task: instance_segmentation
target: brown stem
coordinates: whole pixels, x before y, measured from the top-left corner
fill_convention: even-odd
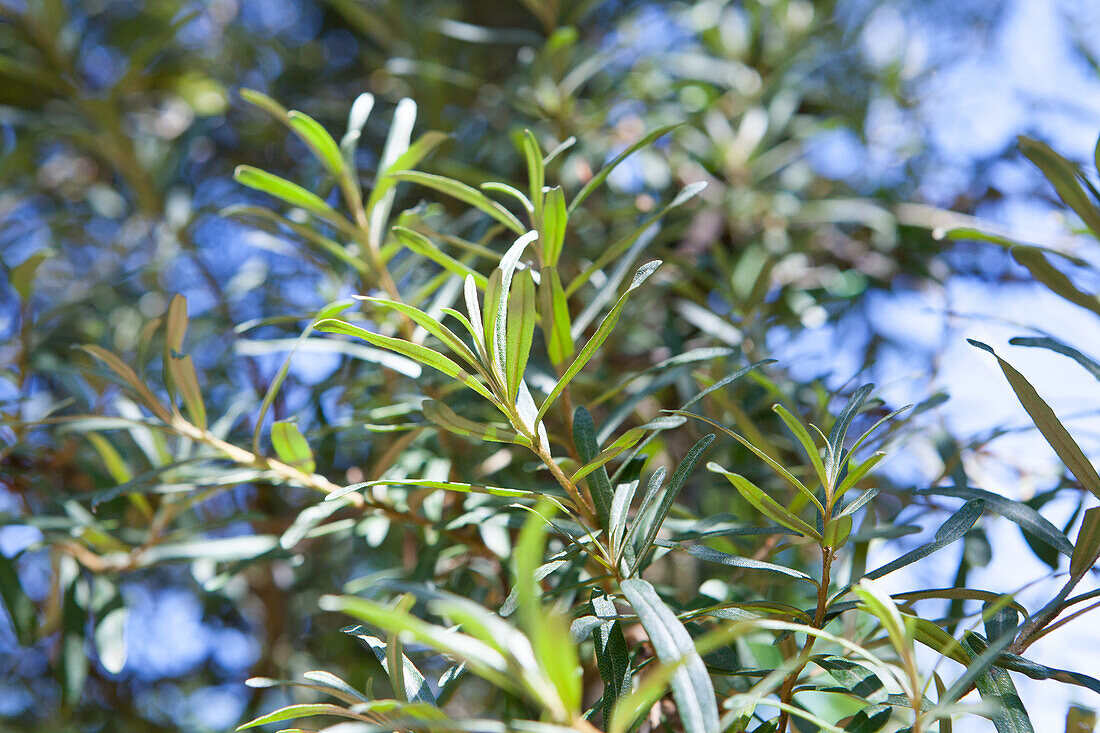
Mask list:
[[[828,605],[828,591],[830,583],[831,566],[835,556],[833,548],[825,546],[822,549],[822,572],[821,579],[818,585],[817,604],[812,626],[818,629],[823,628]],[[791,705],[795,686],[802,672],[808,663],[816,640],[816,636],[808,634],[793,671],[786,678],[780,690],[780,701],[787,705]],[[780,716],[777,733],[786,733],[789,722],[789,713],[783,709]]]

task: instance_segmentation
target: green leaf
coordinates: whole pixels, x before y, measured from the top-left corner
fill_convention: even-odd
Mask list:
[[[828,438],[828,445],[826,465],[826,472],[829,478],[828,486],[830,490],[834,488],[839,477],[844,453],[844,442],[849,427],[874,387],[874,384],[866,384],[855,390],[844,408],[834,422]]]
[[[507,312],[505,371],[508,399],[514,402],[518,396],[520,384],[524,377],[533,341],[535,325],[538,315],[536,311],[536,288],[530,270],[522,270],[516,277],[512,285]]]
[[[548,699],[544,692],[541,696],[552,714],[560,722],[568,721],[579,714],[582,694],[582,673],[576,648],[570,637],[568,625],[564,617],[551,609],[544,609],[541,602],[542,591],[534,574],[545,556],[546,524],[542,517],[550,507],[540,505],[536,515],[529,518],[520,533],[514,554],[519,618],[523,629],[531,641],[538,665],[556,693],[556,697]]]
[[[334,178],[347,180],[349,174],[345,161],[338,145],[328,132],[316,120],[302,112],[293,110],[287,113],[287,119],[290,126],[315,154]]]
[[[94,640],[98,659],[100,663],[107,672],[113,675],[119,674],[125,665],[127,657],[127,650],[125,629],[129,614],[129,610],[124,607],[117,607],[105,614],[96,624],[94,632]]]
[[[20,645],[29,646],[34,642],[37,619],[34,604],[24,592],[21,585],[14,558],[9,558],[0,550],[0,598],[3,602],[17,639]]]
[[[458,336],[430,315],[416,308],[397,301],[393,301],[386,298],[354,296],[359,300],[376,304],[384,308],[396,311],[404,315],[444,344],[476,370],[481,372],[482,368],[478,358]]]
[[[575,354],[575,346],[571,333],[571,320],[567,300],[556,268],[548,266],[541,269],[540,276],[539,293],[542,327],[548,354],[553,365],[558,367]]]
[[[632,677],[630,665],[629,650],[622,629],[622,624],[616,620],[608,620],[593,627],[592,636],[597,665],[604,687],[603,694],[601,698],[605,727],[610,723],[616,703],[632,691]],[[618,615],[614,602],[600,590],[593,592],[591,603],[593,614],[599,618],[613,617]]]
[[[479,382],[450,359],[426,347],[401,339],[375,334],[352,324],[334,319],[326,319],[317,323],[316,327],[318,331],[348,335],[360,338],[376,346],[390,350],[433,368],[458,381],[483,396],[494,404],[498,404],[496,398]]]
[[[92,345],[84,345],[82,349],[100,360],[120,377],[134,392],[141,403],[163,422],[167,423],[171,421],[171,415],[157,399],[152,392],[129,366],[124,363],[118,356],[98,346]]]
[[[1096,237],[1100,238],[1100,211],[1081,185],[1082,182],[1087,180],[1077,166],[1066,159],[1044,143],[1026,136],[1018,136],[1018,145],[1022,153],[1041,170],[1064,203],[1076,212]]]
[[[300,186],[278,176],[248,165],[241,165],[234,170],[234,178],[243,185],[270,195],[281,200],[290,205],[301,208],[345,230],[351,229],[350,224],[331,207],[315,194]]]
[[[572,427],[574,445],[581,460],[585,465],[575,473],[572,479],[575,483],[581,477],[588,476],[587,482],[593,502],[601,527],[606,528],[610,527],[610,512],[613,500],[613,490],[607,473],[602,463],[597,463],[600,453],[594,423],[591,415],[585,407],[579,405],[574,412]]]
[[[823,669],[838,683],[851,694],[869,703],[876,704],[884,702],[887,696],[883,682],[877,675],[866,667],[845,658],[834,655],[816,655],[811,658],[814,663]]]
[[[1012,345],[1041,348],[1045,348],[1070,357],[1076,361],[1090,373],[1095,379],[1100,380],[1100,364],[1088,357],[1078,350],[1050,337],[1015,337],[1008,341]]]
[[[312,474],[316,468],[312,453],[308,443],[294,422],[284,421],[277,421],[272,425],[271,434],[271,439],[274,449],[281,460],[307,474]]]
[[[992,348],[978,341],[967,339],[970,344],[989,352],[995,356],[1011,387],[1041,433],[1063,462],[1083,486],[1095,496],[1100,498],[1100,476],[1049,406],[1026,379],[1008,363],[995,354]]]
[[[508,210],[482,193],[467,185],[446,177],[414,171],[402,171],[391,174],[397,180],[409,182],[424,186],[448,195],[474,207],[490,216],[517,234],[522,235],[527,231],[521,222]]]
[[[817,508],[821,516],[825,516],[825,509],[815,494],[787,469],[743,437],[709,418],[688,412],[674,410],[669,412],[687,417],[691,417],[701,420],[722,431],[732,437],[766,463],[778,474],[786,480],[797,490],[809,499]]]
[[[391,230],[402,244],[415,253],[438,264],[448,271],[462,278],[469,276],[473,278],[478,287],[485,289],[487,282],[487,278],[464,263],[445,253],[425,236],[415,231],[402,226],[394,226]]]
[[[426,418],[437,425],[453,433],[467,437],[471,437],[486,441],[504,443],[512,443],[530,447],[530,441],[511,429],[475,422],[458,415],[442,402],[429,400],[424,403],[422,410]]]
[[[601,323],[596,332],[581,350],[577,357],[558,381],[540,408],[534,421],[537,426],[554,402],[607,338],[616,324],[630,294],[642,284],[662,263],[658,260],[646,264],[637,271],[631,284],[618,300]]]
[[[309,704],[296,704],[284,707],[260,717],[238,727],[238,731],[273,723],[322,715],[327,715],[348,718],[359,721],[370,722],[370,718],[351,712],[348,708],[332,704],[313,703]]]
[[[739,556],[719,551],[704,545],[696,545],[686,546],[680,543],[657,540],[655,545],[682,551],[701,560],[738,568],[764,571],[804,580],[812,580],[811,576],[795,569],[776,564]]]
[[[574,198],[568,208],[569,215],[597,188],[602,184],[616,167],[632,154],[638,150],[648,146],[672,130],[679,126],[679,123],[661,126],[653,130],[625,149],[591,178]]]
[[[43,249],[31,255],[20,264],[11,269],[9,279],[12,286],[23,301],[28,301],[32,293],[35,276],[40,265],[55,255],[54,251],[50,249]]]
[[[362,598],[347,596],[322,596],[320,603],[323,610],[342,612],[376,627],[392,632],[406,632],[412,640],[426,645],[433,649],[465,661],[474,673],[505,690],[516,691],[517,687],[514,671],[504,654],[486,641],[420,620],[407,611],[390,608],[379,603]]]
[[[359,141],[364,127],[374,106],[374,96],[369,93],[362,93],[353,102],[349,112],[346,132],[340,142],[340,149],[349,166],[353,166]]]
[[[1072,577],[1081,577],[1093,567],[1100,555],[1100,507],[1091,507],[1085,511],[1083,520],[1075,542],[1071,558],[1070,573]]]
[[[418,703],[435,704],[436,700],[426,679],[413,663],[402,653],[400,656],[403,685],[408,697],[408,702]],[[387,643],[368,633],[364,627],[357,625],[342,629],[343,633],[353,636],[371,651],[387,675],[392,675],[391,666],[387,651]]]
[[[993,705],[995,709],[991,719],[998,733],[1035,733],[1030,720],[1007,671],[994,666],[979,674],[974,678],[973,682],[983,700]],[[967,635],[961,642],[965,650],[974,657],[982,650],[974,642],[972,635]]]
[[[276,398],[289,371],[294,355],[310,335],[319,321],[338,315],[350,306],[351,302],[338,302],[326,306],[319,311],[295,341],[293,348],[287,356],[275,377],[265,393],[256,420],[253,434],[252,447],[253,452],[258,454],[262,451],[260,443],[265,416]]]
[[[829,486],[829,474],[821,458],[820,452],[813,438],[803,424],[781,404],[776,403],[772,409],[783,421],[802,446],[813,466],[823,486]]]
[[[658,533],[688,477],[695,467],[702,454],[715,438],[714,434],[708,434],[698,441],[690,450],[673,474],[666,489],[660,495],[660,500],[656,505],[642,540],[637,558],[630,570],[630,576],[638,573],[652,549],[653,543]],[[645,514],[651,502],[655,500],[663,473],[659,472],[654,475],[639,513],[639,518]],[[627,541],[631,544],[638,523],[637,518],[635,526],[631,531],[631,538]],[[655,478],[657,487],[652,486]]]
[[[690,634],[647,581],[636,577],[621,581],[620,587],[637,615],[651,642],[658,659],[665,665],[683,664],[673,673],[671,684],[681,722],[686,733],[712,733],[720,728],[714,689],[704,663],[696,650]]]
[[[921,546],[905,554],[891,562],[865,574],[864,578],[877,579],[919,560],[963,538],[980,517],[984,506],[984,500],[976,499],[967,502],[949,518],[945,522],[936,532],[934,541]]]
[[[966,487],[939,487],[930,489],[918,490],[913,493],[982,500],[987,508],[1016,524],[1027,533],[1063,554],[1070,557],[1073,553],[1073,546],[1062,532],[1033,508],[1025,503],[1012,500],[985,490]]]
[[[664,429],[667,424],[658,417],[658,420],[643,426],[631,429],[624,433],[610,445],[598,453],[576,470],[572,478],[574,482],[600,469],[613,459],[632,447],[642,439],[647,431],[651,429]],[[594,438],[599,439],[598,432]]]
[[[191,421],[199,428],[205,430],[207,425],[207,415],[204,402],[193,361],[190,355],[173,355],[168,358],[167,366],[173,382],[183,398]]]
[[[486,336],[493,335],[493,354],[501,376],[505,378],[507,385],[508,381],[508,307],[512,289],[512,281],[523,252],[529,244],[537,238],[537,232],[531,231],[518,238],[502,257],[499,266],[499,288],[493,292],[486,291]],[[490,324],[487,315],[494,310],[495,314]]]
[[[843,497],[845,493],[853,487],[876,465],[887,455],[882,451],[877,451],[866,459],[850,469],[848,473],[835,490],[834,501],[838,500]]]
[[[628,254],[632,259],[651,243],[655,237],[656,231],[655,223],[672,209],[678,207],[703,191],[707,186],[706,182],[701,181],[687,185],[668,203],[647,216],[633,231],[605,249],[595,261],[570,282],[565,292],[569,297],[592,278],[594,274]],[[639,246],[635,252],[635,243]],[[644,236],[645,240],[639,242]]]
[[[707,470],[724,475],[746,500],[765,516],[783,526],[821,542],[823,538],[819,532],[769,496],[744,476],[728,471],[718,464],[713,462],[707,464]]]
[[[482,190],[509,196],[515,199],[523,208],[527,213],[530,218],[534,219],[534,206],[531,200],[521,191],[510,185],[500,182],[487,182],[480,185]]]
[[[545,184],[545,171],[542,153],[538,141],[530,129],[525,129],[522,141],[522,147],[526,162],[528,177],[529,199],[533,203],[536,220],[542,216],[542,208],[543,188]],[[546,264],[555,264],[548,260]],[[546,247],[544,242],[544,253]]]
[[[844,727],[845,733],[875,733],[880,730],[892,719],[892,707],[888,705],[873,705],[858,711]]]
[[[546,193],[544,207],[542,213],[542,226],[540,237],[544,264],[551,267],[555,267],[563,250],[568,218],[564,196],[561,186],[550,188]]]
[[[443,132],[429,131],[423,134],[395,159],[389,167],[378,178],[367,200],[366,210],[371,211],[379,202],[388,197],[399,180],[394,174],[412,169],[433,152],[440,145],[451,137]]]
[[[1034,278],[1060,297],[1078,306],[1100,315],[1100,298],[1082,291],[1060,270],[1053,266],[1040,248],[1021,245],[1009,250],[1014,259],[1028,270]]]
[[[335,500],[351,492],[378,485],[395,486],[412,486],[465,493],[475,493],[510,498],[539,498],[545,496],[539,492],[517,489],[458,482],[440,481],[425,479],[379,479],[346,486],[327,495],[325,500]]]

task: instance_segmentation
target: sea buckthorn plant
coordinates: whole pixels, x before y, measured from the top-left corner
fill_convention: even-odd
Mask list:
[[[408,572],[379,571],[317,600],[320,612],[347,617],[346,643],[364,646],[362,665],[382,672],[362,689],[329,670],[306,671],[300,680],[250,679],[253,688],[298,687],[311,698],[260,715],[240,728],[283,725],[283,730],[359,731],[422,730],[790,731],[948,730],[959,716],[984,715],[1000,732],[1033,730],[1009,672],[1100,691],[1100,681],[1083,673],[1045,667],[1022,654],[1097,594],[1071,594],[1100,554],[1099,508],[1086,509],[1075,542],[1031,507],[967,485],[936,486],[915,494],[965,499],[927,541],[874,568],[868,565],[869,543],[911,531],[890,521],[876,473],[912,406],[889,410],[869,384],[821,399],[813,411],[792,397],[772,359],[745,363],[746,350],[704,343],[635,370],[618,369],[611,353],[630,354],[653,320],[648,291],[676,286],[678,265],[646,257],[663,216],[702,193],[706,185],[692,182],[611,242],[585,247],[573,219],[621,161],[672,131],[664,126],[640,137],[569,196],[554,174],[574,140],[542,141],[529,130],[517,139],[527,178],[476,185],[416,169],[446,138],[431,131],[413,139],[415,104],[398,104],[371,186],[363,187],[353,154],[374,99],[358,98],[340,142],[309,116],[252,90],[241,96],[293,132],[327,174],[329,196],[249,165],[237,168],[236,181],[268,196],[268,204],[231,207],[223,214],[274,226],[356,274],[362,294],[322,308],[301,333],[263,400],[249,447],[224,439],[229,416],[209,416],[193,360],[186,354],[187,304],[180,295],[142,331],[142,352],[161,342],[162,379],[157,383],[102,347],[84,347],[122,387],[131,406],[117,417],[70,416],[63,423],[87,431],[120,428],[148,444],[155,471],[189,484],[187,492],[168,487],[152,500],[133,486],[113,446],[94,431],[89,436],[120,483],[91,502],[125,501],[148,532],[139,544],[99,522],[83,503],[69,506],[81,529],[52,539],[70,551],[67,600],[87,582],[78,565],[99,574],[128,572],[194,551],[174,539],[187,513],[224,486],[269,477],[322,494],[275,534],[229,539],[205,583],[215,589],[254,563],[325,551],[327,537],[404,535]],[[291,419],[272,423],[265,451],[264,418],[294,360],[321,349],[361,354],[370,375],[361,389],[384,389],[401,400],[373,410],[342,441],[377,436],[378,452],[346,486],[317,473],[316,442]],[[989,513],[1001,515],[1071,562],[1063,589],[1045,607],[1028,612],[1011,596],[960,586],[889,593],[880,580],[960,541]],[[1023,376],[999,359],[1011,387],[1082,488],[1100,497],[1100,479],[1080,448]],[[1023,146],[1094,233],[1100,220],[1096,192],[1066,159],[1029,139]],[[1020,246],[1012,254],[1058,295],[1100,314],[1095,297],[1076,289],[1039,248]],[[6,564],[5,603],[18,633],[33,636],[36,615]],[[682,500],[693,486],[718,484],[725,512],[711,513]],[[1086,355],[1049,338],[1024,338],[1018,343],[1055,349],[1100,372]],[[112,599],[93,606],[97,635],[110,633]],[[394,215],[395,194],[402,185],[426,201]],[[745,414],[750,404],[768,403],[781,440],[758,418]],[[673,410],[649,398],[672,384],[685,396]],[[937,598],[958,615],[928,616],[917,605]],[[33,283],[34,260],[13,275],[22,293]],[[706,580],[694,588],[677,576],[686,572]],[[979,612],[962,613],[964,601],[981,602]]]
[[[1034,644],[1100,605],[1093,569],[1100,553],[1100,477],[1087,454],[1020,370],[978,340],[1065,469],[1050,489],[1018,502],[967,476],[966,457],[984,447],[930,432],[942,393],[902,406],[860,379],[876,358],[874,338],[849,381],[799,377],[769,353],[770,335],[858,309],[862,292],[891,287],[899,273],[934,282],[933,255],[953,239],[1002,247],[1032,279],[1081,309],[1100,316],[1100,297],[1078,284],[1094,274],[1088,257],[1029,243],[946,210],[918,218],[814,174],[800,163],[809,136],[866,113],[866,105],[807,72],[807,49],[829,56],[848,84],[847,38],[827,3],[786,2],[669,4],[677,42],[625,67],[615,47],[596,51],[576,26],[596,3],[562,1],[479,6],[455,21],[446,2],[330,2],[323,21],[361,41],[378,95],[338,96],[351,83],[329,68],[315,71],[327,92],[286,101],[277,84],[228,96],[181,47],[162,54],[164,39],[202,35],[186,5],[103,21],[110,37],[138,17],[159,28],[130,49],[128,68],[98,83],[63,2],[0,6],[0,101],[24,121],[5,166],[37,168],[36,144],[54,151],[29,185],[28,207],[49,210],[60,247],[38,249],[5,270],[18,315],[3,373],[20,393],[4,403],[1,489],[0,522],[38,532],[13,554],[0,542],[0,643],[30,650],[24,708],[0,671],[0,715],[17,730],[205,730],[172,701],[248,681],[230,728],[278,731],[728,732],[1035,730],[1016,683],[1071,686],[1087,700],[1100,693],[1093,671],[1039,656]],[[1021,591],[972,587],[971,570],[1005,562],[986,531],[1011,522],[1048,568],[1052,592],[1036,607]],[[1022,137],[1019,149],[1042,173],[1087,240],[1100,239],[1100,197],[1091,175],[1041,142]],[[193,631],[182,595],[228,640],[255,639],[254,656],[233,667],[229,640],[157,688],[128,659],[173,671]],[[136,606],[163,586],[187,591],[145,613],[166,619],[157,659],[134,643]],[[213,146],[227,179],[190,199],[171,181]],[[942,461],[918,486],[890,470],[892,459],[933,444]],[[1089,349],[1037,331],[1009,343],[1062,353],[1100,379]],[[182,98],[199,117],[186,157],[168,142]],[[224,43],[225,64],[254,70],[248,43]],[[241,105],[233,135],[201,110]],[[950,565],[955,579],[931,586],[914,570]],[[1071,707],[1065,730],[1092,730],[1091,710]],[[338,58],[342,35],[300,52]],[[235,3],[212,3],[202,22],[213,23]],[[1054,498],[1072,506],[1068,521],[1045,508]],[[258,57],[268,70],[298,51]],[[632,122],[608,126],[611,102]],[[250,246],[274,260],[237,259]]]

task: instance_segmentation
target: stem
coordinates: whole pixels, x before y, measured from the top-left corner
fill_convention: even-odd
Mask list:
[[[834,548],[822,545],[822,572],[821,579],[818,584],[817,603],[812,626],[820,630],[825,624],[825,617],[828,606],[828,591],[830,583],[831,566],[835,556]],[[787,706],[791,706],[795,686],[802,672],[808,663],[817,637],[808,634],[793,671],[787,676],[780,690],[780,702]],[[786,733],[789,722],[789,713],[787,709],[782,709],[776,733]]]

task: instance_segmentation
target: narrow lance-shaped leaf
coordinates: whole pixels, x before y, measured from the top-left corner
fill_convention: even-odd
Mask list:
[[[355,336],[376,346],[396,352],[435,369],[456,380],[485,397],[494,404],[498,404],[497,400],[483,385],[462,369],[453,361],[439,353],[425,347],[401,339],[375,334],[352,324],[334,319],[326,319],[318,323],[316,327],[317,331]]]
[[[1095,201],[1090,198],[1081,184],[1088,181],[1076,166],[1044,143],[1026,136],[1019,136],[1018,142],[1021,152],[1042,171],[1053,186],[1061,200],[1077,213],[1096,237],[1100,237],[1100,214]]]
[[[472,437],[484,441],[519,444],[530,447],[530,442],[515,431],[511,429],[475,422],[457,414],[443,403],[433,400],[429,400],[423,404],[423,413],[430,421],[451,432],[466,437]]]
[[[982,500],[988,510],[998,514],[1016,524],[1029,535],[1034,537],[1066,556],[1072,555],[1073,547],[1065,535],[1054,525],[1036,510],[1024,502],[1015,501],[985,490],[967,487],[937,487],[930,489],[919,490],[913,493]]]
[[[597,664],[604,686],[602,705],[605,727],[610,723],[615,704],[632,691],[629,651],[620,621],[608,620],[593,627],[592,636]],[[593,594],[591,605],[594,614],[598,617],[609,617],[617,615],[617,610],[613,601],[600,590]]]
[[[415,253],[433,261],[448,271],[462,278],[469,276],[473,278],[479,287],[484,288],[487,282],[487,278],[464,263],[452,257],[444,252],[426,237],[420,233],[402,226],[394,226],[391,230],[402,244]]]
[[[507,315],[505,373],[507,381],[507,393],[510,400],[515,400],[519,392],[519,386],[524,377],[532,345],[537,314],[535,305],[536,297],[536,288],[530,270],[524,270],[517,275],[512,286]]]
[[[383,171],[383,181],[388,183],[394,174],[394,164],[409,150],[411,137],[417,114],[417,105],[411,98],[402,98],[397,105],[378,164],[379,170]],[[369,246],[379,252],[385,238],[386,228],[396,191],[391,186],[371,195],[366,210],[369,221]]]
[[[792,512],[773,499],[744,476],[728,471],[717,463],[712,462],[707,464],[707,470],[724,475],[738,491],[742,497],[768,518],[783,526],[821,542],[823,539],[820,533]]]
[[[529,198],[533,205],[536,222],[542,215],[542,206],[543,188],[545,184],[545,168],[540,147],[537,140],[531,130],[525,128],[522,143],[528,174],[528,180]]]
[[[1028,270],[1032,276],[1055,294],[1076,305],[1091,311],[1096,314],[1100,314],[1100,299],[1096,295],[1087,293],[1078,288],[1066,274],[1054,266],[1040,248],[1021,245],[1009,250],[1014,259]]]
[[[303,209],[345,230],[351,229],[350,224],[331,207],[315,194],[290,181],[252,166],[242,165],[235,168],[234,177],[241,184],[280,199],[286,203]]]
[[[839,477],[844,451],[844,441],[849,427],[874,387],[871,383],[858,388],[852,395],[839,416],[835,420],[828,439],[828,451],[826,467],[829,478],[828,489],[833,490]]]
[[[772,408],[775,413],[779,415],[785,424],[802,446],[813,466],[817,475],[823,486],[828,486],[829,480],[829,475],[813,437],[801,422],[783,406],[777,403]]]
[[[291,110],[287,115],[289,125],[310,148],[324,165],[331,175],[339,180],[345,181],[349,179],[347,167],[338,145],[321,124],[307,114],[297,110]]]
[[[962,538],[974,525],[980,517],[985,503],[981,499],[968,501],[947,520],[936,532],[934,541],[912,550],[891,562],[865,574],[866,578],[877,579],[919,560],[945,547]]]
[[[714,690],[710,677],[689,633],[648,582],[639,578],[629,578],[619,585],[637,615],[651,642],[658,658],[665,665],[682,664],[673,674],[671,684],[681,722],[686,733],[713,733],[720,728]]]
[[[591,415],[585,407],[577,407],[574,413],[572,429],[574,445],[582,461],[587,464],[595,460],[599,452],[594,423]],[[600,466],[592,469],[586,474],[588,478],[587,482],[597,516],[602,528],[608,528],[611,507],[613,499],[613,490],[606,470]],[[580,476],[579,472],[572,480],[576,481]]]
[[[653,130],[625,149],[591,178],[574,198],[568,208],[569,215],[597,188],[602,184],[616,167],[632,154],[638,150],[648,146],[661,137],[677,127],[679,123],[659,127]]]
[[[430,315],[412,306],[385,298],[354,296],[356,299],[373,303],[385,308],[399,312],[407,317],[430,334],[438,339],[455,353],[462,358],[474,369],[480,371],[481,367],[480,362],[477,357],[460,338]]]
[[[1095,379],[1100,380],[1100,364],[1073,347],[1050,337],[1015,337],[1009,340],[1010,345],[1044,348],[1069,357],[1076,361],[1090,373]]]
[[[143,405],[147,408],[157,417],[166,423],[171,421],[171,415],[153,394],[152,392],[130,367],[123,362],[118,356],[98,346],[92,345],[85,345],[83,349],[104,363],[121,378],[135,393]]]
[[[615,304],[598,328],[596,332],[581,350],[574,361],[558,381],[540,408],[535,421],[536,425],[540,422],[554,402],[607,338],[616,324],[630,294],[642,284],[660,265],[661,261],[653,261],[645,265],[637,271],[631,284]]]
[[[974,677],[973,682],[983,700],[993,705],[994,709],[991,719],[998,733],[1035,733],[1031,722],[1008,672],[996,666],[989,666],[986,670]],[[965,650],[973,656],[977,656],[981,649],[973,643],[972,635],[968,635],[961,642]]]
[[[715,438],[714,434],[708,434],[701,439],[693,446],[674,472],[670,480],[667,488],[661,496],[642,542],[638,556],[631,568],[630,574],[634,575],[641,569],[652,548],[655,539],[668,514],[688,477],[695,467],[702,454]]]
[[[294,422],[278,421],[272,426],[271,435],[272,444],[280,460],[308,474],[312,474],[315,469],[315,463],[307,441]]]
[[[549,266],[556,266],[562,252],[568,219],[564,196],[561,186],[551,188],[546,194],[542,216],[542,227],[540,236],[544,265]]]
[[[494,351],[501,374],[505,376],[506,384],[509,383],[507,359],[508,355],[508,307],[512,289],[512,281],[523,253],[527,246],[537,238],[537,232],[531,231],[517,239],[501,259],[499,267],[500,277],[499,291],[491,301],[486,294],[486,311],[493,307],[496,311],[492,329],[486,328],[487,337],[491,332],[494,342]]]
[[[467,185],[446,177],[414,171],[403,171],[392,174],[398,180],[415,183],[433,189],[457,199],[474,207],[487,214],[517,234],[522,235],[526,230],[522,223],[508,210],[479,191]]]
[[[557,269],[553,267],[543,267],[540,273],[539,295],[542,324],[542,329],[551,362],[556,368],[572,357],[576,351],[571,332],[571,320],[567,301]]]
[[[1081,577],[1092,568],[1100,555],[1100,507],[1092,507],[1085,511],[1083,520],[1075,542],[1070,565],[1070,572],[1072,577]]]
[[[349,111],[347,129],[340,142],[340,149],[349,166],[353,166],[356,152],[363,128],[374,106],[374,97],[369,93],[363,93],[356,98]]]
[[[405,655],[401,654],[399,658],[402,671],[402,685],[407,695],[408,701],[434,704],[436,700],[427,681],[423,675]],[[392,675],[394,667],[389,657],[386,643],[380,639],[368,633],[364,627],[357,625],[342,629],[343,632],[356,638],[373,653],[375,657],[386,673]]]
[[[1032,385],[1015,369],[995,353],[990,346],[968,338],[969,343],[994,355],[1014,392],[1044,437],[1064,463],[1083,486],[1095,496],[1100,498],[1100,476],[1049,406],[1039,395]]]

